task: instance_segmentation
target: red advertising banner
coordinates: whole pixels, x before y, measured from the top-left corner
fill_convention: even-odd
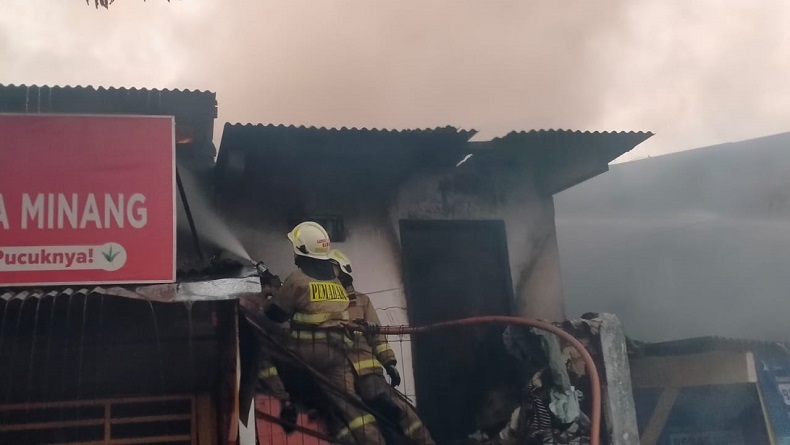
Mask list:
[[[144,283],[171,282],[175,281],[175,161],[174,118],[165,116],[122,116],[28,115],[0,114],[0,286],[74,284]]]

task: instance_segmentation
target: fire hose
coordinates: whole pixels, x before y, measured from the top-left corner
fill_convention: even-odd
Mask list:
[[[600,445],[601,407],[601,390],[600,377],[593,359],[582,343],[573,336],[560,328],[544,321],[508,316],[480,316],[415,327],[405,326],[377,326],[375,332],[384,335],[405,335],[422,333],[445,328],[482,324],[494,324],[527,326],[543,330],[552,333],[568,343],[578,351],[586,366],[591,385],[590,445]],[[368,327],[354,326],[353,329],[365,331]],[[259,331],[266,332],[260,326],[250,320]],[[318,373],[313,371],[319,379],[324,377]]]
[[[508,316],[479,316],[416,327],[402,326],[379,326],[377,332],[384,335],[401,335],[422,333],[445,328],[481,324],[498,324],[527,326],[543,330],[552,333],[568,343],[578,351],[586,366],[591,385],[590,445],[599,445],[600,441],[601,411],[601,390],[600,377],[593,359],[582,343],[573,336],[560,328],[544,321]]]

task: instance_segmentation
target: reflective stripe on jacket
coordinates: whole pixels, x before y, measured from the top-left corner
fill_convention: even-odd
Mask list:
[[[383,335],[370,336],[360,332],[354,332],[354,344],[349,354],[352,365],[359,375],[363,375],[383,369],[383,364],[396,364],[395,355],[386,339]],[[379,325],[380,322],[375,309],[367,295],[355,291],[352,287],[347,287],[350,302],[348,311],[350,320],[362,319],[369,323]]]

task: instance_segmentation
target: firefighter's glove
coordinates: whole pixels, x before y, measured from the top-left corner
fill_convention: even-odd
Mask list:
[[[381,326],[377,324],[368,322],[365,322],[365,332],[368,337],[372,338],[378,336],[380,332],[381,328]]]
[[[395,365],[391,363],[384,365],[385,370],[390,378],[390,385],[394,388],[400,385],[401,381],[401,377]]]
[[[376,324],[360,318],[361,319],[355,319],[352,323],[369,339],[374,337],[378,335],[380,331],[380,325]]]
[[[280,416],[281,426],[286,434],[289,435],[294,432],[297,421],[298,416],[298,412],[295,406],[288,400],[284,400],[286,401],[281,402],[281,407]]]
[[[282,284],[279,276],[275,275],[266,267],[262,261],[255,264],[256,272],[260,279],[262,287],[269,286],[273,288],[279,288]]]
[[[360,332],[360,331],[364,332],[364,328],[361,323],[361,320],[357,319],[342,324],[346,331],[346,335],[350,338],[354,340],[356,332]]]

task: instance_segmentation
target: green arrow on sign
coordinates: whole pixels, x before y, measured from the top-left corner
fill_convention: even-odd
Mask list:
[[[109,251],[110,252],[106,252],[102,251],[102,254],[107,261],[111,263],[113,262],[116,257],[121,253],[119,252],[113,252],[113,249],[111,245]]]

